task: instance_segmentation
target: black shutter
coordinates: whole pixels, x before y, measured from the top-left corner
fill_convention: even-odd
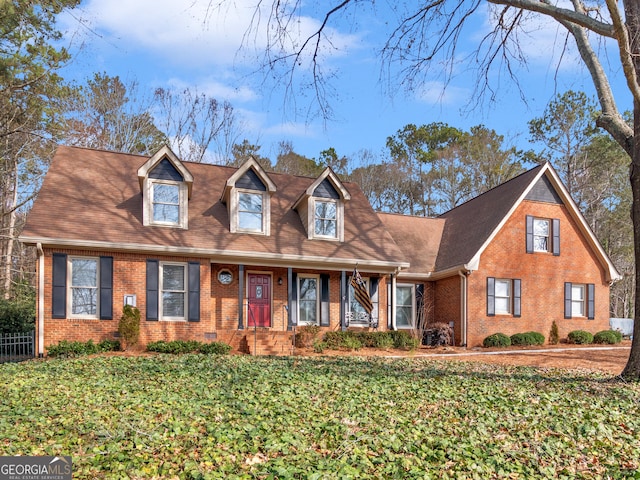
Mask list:
[[[513,279],[513,317],[521,317],[521,279]]]
[[[159,264],[158,260],[147,260],[146,267],[146,320],[151,321],[157,321],[159,317]]]
[[[588,319],[595,319],[595,284],[587,284],[587,315]]]
[[[371,277],[369,280],[369,292],[373,307],[370,320],[377,328],[379,319],[379,297],[378,293],[379,279],[378,277]]]
[[[298,286],[297,273],[292,271],[291,278],[291,289],[290,312],[290,316],[292,325],[297,326],[298,324]]]
[[[564,291],[564,319],[568,319],[572,318],[572,307],[571,303],[572,297],[572,283],[568,282],[565,282]]]
[[[200,262],[188,262],[188,321],[193,322],[200,322]]]
[[[533,235],[533,231],[534,217],[527,214],[526,219],[526,253],[533,253],[534,249]]]
[[[327,274],[320,274],[320,326],[330,326],[330,301],[329,288],[330,276]]]
[[[109,320],[113,319],[113,257],[109,256],[100,256],[100,283],[99,287],[100,303],[100,314],[99,318],[102,320]]]
[[[422,327],[423,329],[429,319],[425,318],[424,304],[424,290],[425,292],[424,284],[417,284],[415,287],[416,310],[415,314],[416,324],[417,329]]]
[[[552,219],[552,250],[554,256],[560,256],[560,219]]]
[[[67,254],[62,254],[54,253],[52,259],[52,318],[66,318],[66,301],[67,297],[66,292],[67,264]]]
[[[495,277],[487,277],[487,316],[495,316]]]

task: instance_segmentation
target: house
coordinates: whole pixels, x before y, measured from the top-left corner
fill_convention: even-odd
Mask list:
[[[254,353],[288,353],[292,331],[303,325],[319,325],[322,330],[353,329],[413,329],[420,318],[452,324],[457,345],[475,346],[491,333],[536,330],[546,335],[555,319],[562,335],[579,328],[594,332],[608,328],[610,283],[619,276],[550,165],[540,166],[434,219],[375,213],[356,184],[341,181],[329,168],[315,179],[267,172],[251,157],[239,168],[183,162],[166,146],[150,157],[81,148],[60,146],[19,239],[38,251],[37,352],[43,356],[47,346],[61,341],[115,338],[123,304],[136,305],[142,313],[141,344],[157,340],[227,341],[237,350]],[[372,304],[370,313],[360,303],[351,278],[356,266]]]

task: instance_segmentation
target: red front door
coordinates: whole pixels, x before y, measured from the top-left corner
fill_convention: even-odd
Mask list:
[[[248,274],[248,327],[271,327],[271,279],[270,275],[260,274]]]

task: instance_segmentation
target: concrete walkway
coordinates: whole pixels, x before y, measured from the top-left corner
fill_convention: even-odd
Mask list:
[[[565,347],[557,348],[510,350],[489,351],[477,350],[469,350],[462,352],[454,352],[444,351],[437,353],[424,353],[414,352],[413,354],[397,355],[390,355],[389,358],[404,358],[408,357],[417,358],[438,358],[456,356],[462,357],[484,355],[534,354],[559,352],[582,351],[587,350],[591,351],[614,350],[630,350],[631,346],[601,346],[597,347]]]

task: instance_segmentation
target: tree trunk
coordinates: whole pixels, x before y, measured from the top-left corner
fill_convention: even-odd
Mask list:
[[[640,141],[635,141],[640,139],[640,102],[634,97],[634,140],[630,173],[630,178],[632,193],[632,209],[631,213],[633,228],[635,267],[635,301],[633,338],[630,356],[621,376],[640,380]],[[636,0],[630,1],[624,1],[626,23],[631,44],[630,49],[636,75],[640,72],[640,61],[638,57],[640,50],[640,42],[637,37],[640,32],[640,6]]]

